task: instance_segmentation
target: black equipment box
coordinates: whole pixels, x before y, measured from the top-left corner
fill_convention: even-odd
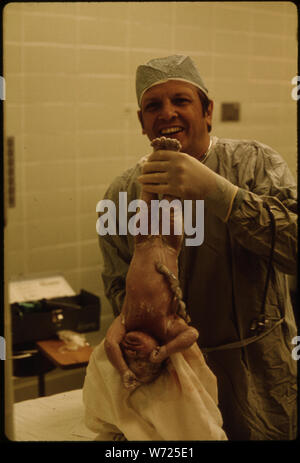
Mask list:
[[[98,296],[96,296],[82,289],[79,294],[74,296],[59,297],[48,299],[41,299],[37,301],[20,302],[11,304],[12,341],[14,345],[49,339],[55,337],[57,332],[61,330],[70,330],[81,333],[84,332],[96,331],[100,329],[100,322],[101,302]]]

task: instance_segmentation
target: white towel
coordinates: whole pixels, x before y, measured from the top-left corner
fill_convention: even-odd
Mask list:
[[[122,433],[128,441],[150,441],[154,440],[165,441],[194,440],[228,440],[222,428],[222,417],[217,404],[217,379],[208,367],[200,350],[196,343],[190,348],[184,352],[171,355],[164,371],[154,382],[140,386],[135,391],[130,392],[124,388],[119,374],[108,360],[104,348],[104,340],[94,349],[89,362],[83,390],[83,399],[85,407],[85,422],[87,427],[98,435],[96,440],[106,441],[117,440]]]

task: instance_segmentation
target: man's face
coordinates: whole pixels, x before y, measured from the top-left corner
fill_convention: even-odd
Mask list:
[[[142,97],[141,108],[138,114],[143,130],[150,140],[163,136],[170,138],[175,138],[179,140],[182,146],[182,151],[198,158],[206,151],[209,140],[209,136],[207,123],[211,124],[213,106],[211,102],[207,113],[203,115],[202,105],[198,94],[197,89],[194,85],[184,82],[171,80],[164,83],[155,85],[146,91]]]

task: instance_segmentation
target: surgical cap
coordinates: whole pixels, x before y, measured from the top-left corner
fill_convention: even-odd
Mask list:
[[[173,55],[168,57],[152,59],[144,65],[138,66],[136,73],[136,93],[139,106],[141,106],[142,95],[151,87],[160,83],[163,83],[169,80],[178,80],[188,82],[196,86],[206,94],[209,93],[193,61],[189,56],[179,55]]]

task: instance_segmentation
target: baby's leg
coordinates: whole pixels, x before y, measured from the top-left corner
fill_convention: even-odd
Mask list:
[[[126,388],[130,390],[133,390],[140,384],[137,379],[135,374],[130,370],[123,356],[120,346],[122,340],[126,333],[125,325],[122,322],[122,315],[119,315],[113,322],[107,332],[104,343],[104,347],[108,358],[111,363],[119,372],[122,377],[123,383]]]
[[[172,322],[170,320],[170,327],[168,330],[168,336],[171,340],[165,344],[153,350],[150,356],[150,361],[155,363],[157,362],[161,362],[173,353],[180,352],[190,347],[197,339],[199,335],[198,331],[194,328],[189,326],[181,319],[177,319]]]

